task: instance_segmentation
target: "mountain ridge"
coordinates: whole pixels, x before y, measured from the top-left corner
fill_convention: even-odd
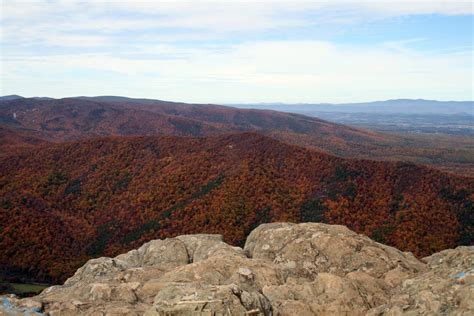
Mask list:
[[[0,246],[5,250],[0,257],[0,263],[14,274],[27,275],[39,281],[63,280],[88,258],[99,255],[112,255],[152,239],[199,232],[224,233],[226,241],[235,244],[241,243],[250,230],[260,223],[272,221],[313,221],[343,224],[383,242],[423,255],[460,244],[472,243],[472,201],[474,197],[474,178],[457,177],[434,169],[407,163],[338,158],[321,152],[292,145],[255,133],[237,133],[202,138],[169,136],[112,137],[51,144],[5,157],[0,157],[0,203],[7,211],[0,214]],[[20,252],[15,250],[25,243],[31,245]]]
[[[57,100],[33,99],[20,99],[9,101],[0,101],[0,119],[7,128],[25,133],[31,131],[35,137],[39,135],[46,141],[59,141],[108,136],[156,135],[207,136],[231,132],[256,131],[289,143],[320,150],[342,157],[383,160],[405,160],[437,166],[452,172],[473,174],[474,167],[474,150],[467,146],[463,150],[450,142],[433,142],[427,143],[417,138],[385,134],[328,122],[314,117],[268,110],[240,109],[215,105],[200,105],[148,100],[145,104],[133,102],[102,102],[91,100],[69,98]]]

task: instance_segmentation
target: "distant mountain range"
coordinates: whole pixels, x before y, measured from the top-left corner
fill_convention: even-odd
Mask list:
[[[289,143],[320,150],[339,156],[353,158],[393,160],[406,160],[434,165],[452,171],[472,174],[474,159],[473,149],[467,146],[460,147],[450,141],[442,143],[421,141],[415,138],[381,133],[334,123],[303,115],[269,110],[242,109],[226,106],[206,104],[190,104],[147,99],[136,99],[111,96],[66,98],[62,99],[40,98],[27,98],[8,96],[6,100],[0,100],[0,123],[3,128],[0,132],[1,146],[8,146],[8,150],[4,149],[2,153],[12,152],[15,143],[24,140],[23,147],[29,147],[40,140],[57,142],[107,136],[140,136],[144,135],[207,136],[233,132],[254,131]],[[12,131],[22,135],[13,136]]]
[[[25,97],[18,95],[8,95],[4,96],[0,96],[0,101],[8,101],[20,99],[26,99]],[[33,97],[29,99],[44,100],[54,100],[54,98],[46,97]]]
[[[439,134],[469,137],[474,136],[474,101],[445,101],[401,99],[393,100],[362,103],[338,104],[285,104],[279,103],[239,104],[233,105],[240,108],[271,109],[286,112],[306,115],[354,127],[363,128],[384,132],[408,134],[429,134],[434,135]]]
[[[399,114],[455,114],[464,113],[474,115],[474,101],[442,101],[418,99],[394,99],[394,100],[367,102],[363,103],[329,104],[300,104],[268,103],[242,104],[230,104],[234,106],[241,108],[268,109],[287,112],[309,113],[314,112],[328,112],[351,113],[361,113],[384,114],[396,113]]]
[[[443,101],[420,99],[395,99],[391,100],[354,103],[343,103],[339,104],[323,103],[266,103],[224,104],[233,107],[248,109],[261,109],[300,113],[323,112],[354,113],[388,114],[392,113],[403,114],[465,114],[474,115],[474,101]],[[118,103],[154,104],[160,102],[183,104],[183,103],[140,98],[132,98],[116,96],[104,96],[90,97],[81,96],[72,98],[103,102]],[[0,100],[11,100],[25,98],[18,95],[0,96]],[[44,97],[34,97],[29,99],[46,100],[51,100],[54,98]]]

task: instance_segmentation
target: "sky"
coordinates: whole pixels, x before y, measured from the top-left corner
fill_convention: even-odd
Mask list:
[[[206,1],[58,1],[28,1],[0,0],[0,95],[45,96],[54,97],[112,95],[201,103],[245,103],[268,102],[303,103],[342,103],[405,98],[447,100],[473,100],[473,6],[470,1],[388,0],[358,1],[354,0],[310,1],[301,0],[283,1],[240,1],[236,0]]]

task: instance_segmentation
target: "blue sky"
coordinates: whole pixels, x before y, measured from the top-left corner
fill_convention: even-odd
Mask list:
[[[420,98],[444,100],[473,100],[473,8],[471,2],[415,0],[341,1],[223,1],[110,1],[1,1],[1,81],[0,91],[2,95],[11,94],[60,97],[83,95],[119,95],[201,103],[273,102],[355,102],[399,98]]]

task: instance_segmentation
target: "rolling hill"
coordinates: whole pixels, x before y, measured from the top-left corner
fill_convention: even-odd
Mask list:
[[[474,179],[459,177],[409,163],[345,159],[292,145],[255,133],[239,133],[205,137],[150,136],[97,138],[63,143],[49,143],[0,158],[0,260],[1,272],[6,278],[25,277],[38,281],[59,282],[69,276],[89,258],[104,255],[111,256],[135,247],[148,240],[196,232],[223,233],[226,242],[241,245],[250,231],[261,223],[279,221],[311,221],[343,224],[376,240],[422,256],[439,250],[473,242],[473,220]]]
[[[57,142],[108,136],[153,136],[162,135],[185,136],[209,136],[232,132],[255,131],[285,142],[319,150],[342,157],[384,160],[410,161],[438,167],[446,171],[474,175],[474,146],[464,146],[460,148],[456,143],[448,142],[424,141],[423,139],[379,133],[350,127],[302,115],[265,110],[240,109],[216,105],[203,105],[179,103],[145,99],[132,99],[120,97],[107,96],[103,97],[83,97],[59,99],[37,98],[16,98],[12,100],[0,101],[0,123],[6,128],[46,140]]]
[[[37,133],[33,131],[25,131],[8,128],[0,125],[0,156],[10,155],[16,153],[20,152],[25,149],[29,149],[35,147],[48,143]]]

